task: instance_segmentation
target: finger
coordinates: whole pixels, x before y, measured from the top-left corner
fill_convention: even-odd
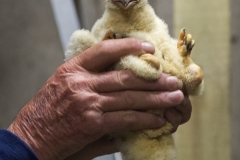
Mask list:
[[[131,54],[136,55],[141,55],[147,53],[154,53],[155,51],[154,46],[150,43],[135,39],[127,38],[128,39],[109,40],[103,41],[99,43],[88,49],[74,58],[72,61],[73,61],[87,70],[95,72],[96,71],[101,71],[112,64],[113,64],[120,60],[121,57]]]
[[[133,91],[126,91],[120,92],[108,93],[100,94],[98,98],[98,102],[96,103],[103,112],[121,111],[124,110],[140,110],[157,109],[161,109],[175,106],[179,104],[183,101],[184,97],[183,93],[179,90],[178,91],[168,92],[153,92]]]
[[[155,129],[160,128],[166,124],[166,120],[153,114],[145,112],[135,111],[119,111],[117,112],[107,112],[103,114],[103,127],[106,132],[106,133],[130,131],[148,129]]]
[[[176,107],[175,107],[182,115],[182,120],[180,124],[184,124],[184,123],[188,122],[191,117],[192,109],[192,107],[190,99],[187,97],[185,97],[182,103]]]
[[[178,127],[181,123],[183,115],[176,109],[174,108],[170,108],[172,109],[166,109],[165,112],[165,117],[167,120],[167,121],[171,123],[173,127],[172,132],[172,133],[176,132],[176,131]]]
[[[94,90],[99,93],[113,92],[128,90],[134,90],[155,91],[169,91],[178,90],[182,89],[183,85],[182,81],[180,80],[176,77],[165,74],[162,74],[160,78],[158,80],[152,81],[148,81],[143,79],[136,76],[133,72],[125,70],[120,70],[122,71],[115,71],[107,72],[103,74],[94,76],[93,79],[93,86],[92,84],[93,90]]]

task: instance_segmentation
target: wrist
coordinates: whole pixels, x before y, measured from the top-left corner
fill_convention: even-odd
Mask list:
[[[54,96],[54,92],[52,88],[45,85],[37,94],[20,112],[17,117],[13,122],[8,129],[9,131],[13,133],[25,142],[35,153],[38,157],[40,160],[51,159],[53,160],[57,159],[56,146],[56,141],[55,137],[52,137],[53,133],[55,132],[52,126],[53,125],[49,120],[49,116],[52,112],[51,111],[53,110],[50,110],[51,106],[46,98],[46,97],[52,100],[53,101],[55,97]],[[53,95],[50,95],[50,93],[53,94]]]
[[[32,129],[29,124],[30,123],[23,122],[22,119],[20,124],[18,119],[12,123],[8,129],[8,130],[14,134],[27,144],[37,156],[38,158],[42,160],[47,159],[54,159],[49,157],[53,157],[50,153],[48,149],[46,149],[48,145],[46,143],[44,146],[44,138],[40,133],[36,133],[38,132],[37,129]]]

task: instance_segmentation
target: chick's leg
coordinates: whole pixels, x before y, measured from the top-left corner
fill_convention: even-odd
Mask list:
[[[179,37],[177,46],[180,54],[182,57],[186,57],[190,55],[193,48],[195,44],[195,42],[192,38],[192,35],[190,34],[186,34],[186,29],[181,29]]]
[[[183,58],[183,62],[186,67],[188,71],[188,73],[189,74],[185,75],[189,77],[186,79],[190,79],[192,82],[190,83],[193,83],[192,86],[196,86],[200,84],[202,82],[203,78],[203,74],[201,68],[197,65],[194,62],[191,58],[190,55],[193,48],[195,44],[195,42],[192,38],[192,35],[190,34],[186,34],[186,29],[181,29],[178,41],[177,46],[179,53]]]

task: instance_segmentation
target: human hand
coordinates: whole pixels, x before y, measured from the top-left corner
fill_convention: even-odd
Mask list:
[[[119,152],[119,150],[116,146],[114,142],[114,138],[113,140],[109,140],[109,137],[105,136],[103,136],[103,137],[96,141],[91,143],[85,147],[81,150],[67,158],[64,160],[80,160],[78,159],[85,160],[91,160],[96,157],[100,156],[117,152]],[[165,110],[165,116],[166,118],[173,126],[172,132],[175,132],[179,126],[180,125],[185,123],[190,119],[192,110],[192,106],[188,96],[185,96],[184,100],[183,101],[180,105]]]
[[[192,110],[192,106],[190,100],[188,96],[185,96],[185,97],[182,103],[179,105],[175,107],[166,109],[165,112],[165,116],[168,122],[169,121],[173,126],[172,133],[176,132],[176,131],[179,126],[180,125],[185,123],[188,122],[191,116]]]
[[[147,43],[133,39],[122,39],[116,40],[103,41],[80,54],[58,68],[54,74],[46,83],[36,95],[20,112],[16,119],[8,129],[14,133],[27,143],[35,152],[40,159],[63,159],[75,153],[108,133],[134,130],[138,130],[159,128],[166,124],[166,120],[150,113],[142,112],[142,110],[166,108],[177,106],[182,103],[184,96],[180,90],[183,84],[175,78],[163,73],[160,79],[152,82],[144,80],[135,76],[131,71],[120,71],[102,72],[109,66],[117,62],[120,58],[129,54],[141,55],[147,53],[154,53],[154,47]]]

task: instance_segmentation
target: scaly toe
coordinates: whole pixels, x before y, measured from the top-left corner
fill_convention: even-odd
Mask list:
[[[151,54],[144,54],[138,57],[143,60],[149,64],[150,65],[157,70],[161,69],[160,68],[160,62],[156,57]]]
[[[189,51],[191,51],[195,45],[195,41],[193,40],[192,39],[191,45],[189,47]]]
[[[116,33],[117,34],[113,34],[115,35],[114,38],[115,39],[120,39],[128,37],[124,34],[120,34]]]
[[[107,30],[107,31],[102,39],[103,40],[114,39],[114,35],[115,35],[111,29]]]

